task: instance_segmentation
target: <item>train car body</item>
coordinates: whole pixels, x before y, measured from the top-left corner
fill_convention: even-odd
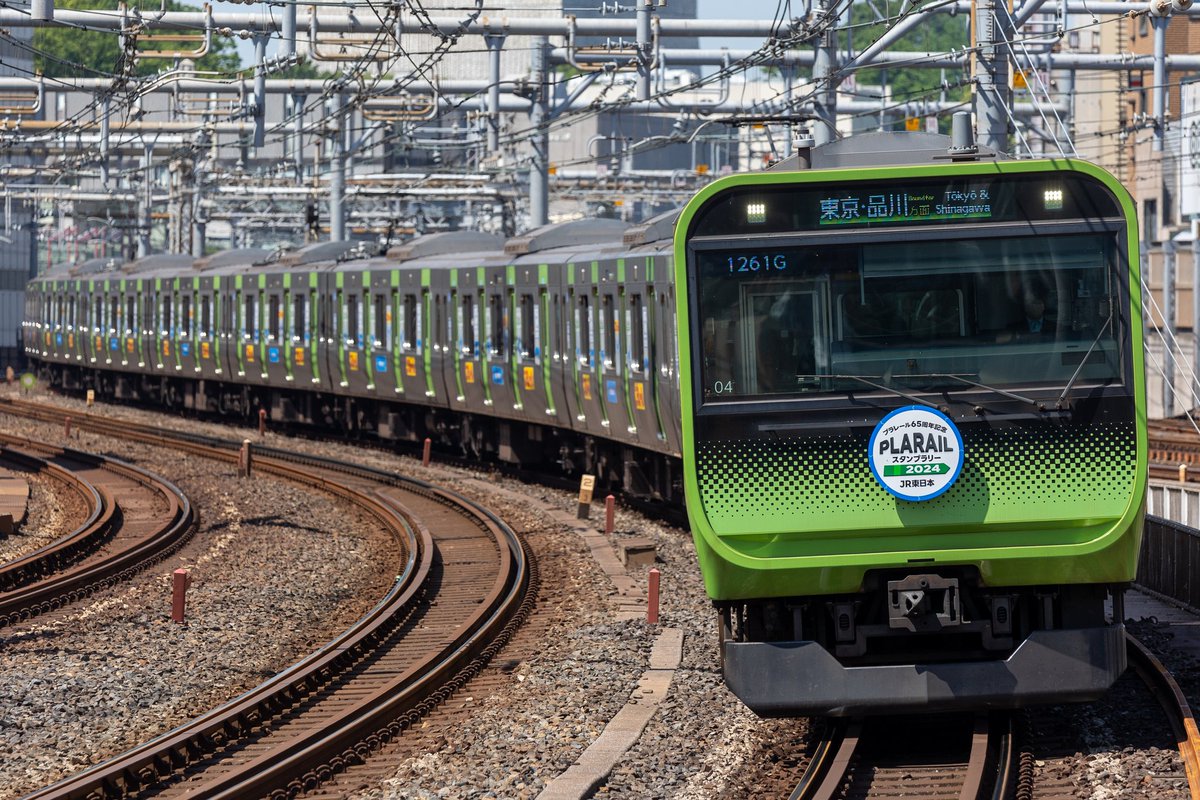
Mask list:
[[[1010,706],[1096,697],[1125,669],[1120,592],[1134,577],[1143,519],[1146,476],[1145,404],[1134,207],[1125,189],[1100,168],[1074,161],[951,161],[944,149],[872,157],[846,146],[825,156],[837,168],[771,172],[720,179],[701,191],[682,213],[676,233],[676,277],[682,346],[683,453],[687,506],[706,586],[722,614],[724,671],[730,687],[761,715],[846,715],[867,711]]]

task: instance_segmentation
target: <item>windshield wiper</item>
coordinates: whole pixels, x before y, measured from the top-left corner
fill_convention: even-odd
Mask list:
[[[1056,403],[1057,408],[1062,408],[1063,403],[1088,360],[1090,356],[1095,349],[1101,338],[1112,322],[1113,315],[1110,307],[1110,313],[1102,327],[1092,342],[1087,351],[1069,380],[1068,381]]]
[[[890,386],[875,382],[863,376],[834,374],[832,375],[797,375],[796,378],[851,380],[859,382],[875,389],[890,393],[908,400],[914,403],[941,410],[938,405],[922,399],[913,395]],[[885,376],[869,376],[883,380]]]
[[[927,374],[915,374],[910,377],[927,377],[951,379],[970,386],[992,392],[1017,401],[1031,405],[1039,411],[1046,411],[1045,404],[1040,401],[1003,389],[968,379],[960,375],[944,373],[929,373]]]

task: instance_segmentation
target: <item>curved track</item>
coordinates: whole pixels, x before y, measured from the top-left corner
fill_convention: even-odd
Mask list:
[[[353,627],[309,657],[232,702],[131,751],[29,796],[37,798],[158,796],[249,797],[289,797],[314,787],[346,766],[358,762],[446,698],[479,671],[529,613],[536,586],[536,568],[517,535],[490,512],[466,499],[426,483],[340,462],[278,450],[256,448],[252,469],[320,488],[351,500],[377,519],[402,544],[407,564],[388,595]],[[155,431],[108,420],[75,417],[80,426],[227,461],[237,460],[236,443]],[[58,416],[42,407],[29,415],[54,422]]]
[[[4,459],[50,475],[80,495],[89,511],[81,525],[48,544],[0,566],[0,627],[61,607],[118,582],[162,560],[182,546],[194,531],[197,516],[187,497],[172,483],[130,464],[114,459],[46,445],[17,437],[0,435]]]

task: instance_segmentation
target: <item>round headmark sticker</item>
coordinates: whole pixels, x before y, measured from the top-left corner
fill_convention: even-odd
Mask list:
[[[919,502],[936,498],[949,489],[960,475],[964,462],[962,438],[954,423],[937,409],[914,405],[898,409],[887,415],[875,428],[869,441],[869,463],[874,477],[889,493],[902,500]]]

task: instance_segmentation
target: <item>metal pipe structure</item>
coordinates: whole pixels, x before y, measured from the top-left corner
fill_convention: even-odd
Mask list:
[[[815,44],[815,55],[812,70],[812,80],[815,87],[812,100],[813,112],[816,122],[812,134],[817,145],[828,144],[836,139],[838,67],[836,47],[837,43],[835,26],[827,25]],[[830,12],[826,0],[817,0],[816,15],[819,20]]]
[[[1200,398],[1200,236],[1197,236],[1197,226],[1194,222],[1192,226],[1193,236],[1190,247],[1192,256],[1193,290],[1192,295],[1193,303],[1192,314],[1193,318],[1192,339],[1193,358],[1192,371],[1193,379],[1192,398]]]
[[[1163,364],[1164,376],[1162,402],[1164,417],[1174,416],[1174,394],[1175,360],[1173,345],[1176,340],[1176,282],[1175,278],[1176,264],[1176,250],[1174,242],[1167,240],[1162,244],[1163,266],[1163,302],[1161,307],[1163,315]]]
[[[533,101],[529,111],[529,121],[532,132],[531,141],[531,157],[529,171],[530,201],[530,225],[535,228],[546,224],[548,219],[549,145],[549,117],[546,57],[548,42],[544,35],[534,38],[533,44],[531,70],[531,82],[534,89]]]
[[[573,24],[576,36],[611,38],[636,38],[637,19],[607,17],[575,19],[572,23],[565,18],[510,17],[502,14],[480,16],[474,22],[451,16],[418,17],[402,13],[397,19],[396,32],[430,33],[434,30],[449,36],[497,34],[566,37]],[[795,31],[792,26],[782,27],[772,19],[659,19],[652,26],[664,37],[739,37],[761,39],[786,36]],[[95,30],[120,31],[128,26],[120,11],[56,9],[53,21],[35,20],[25,10],[3,9],[0,13],[0,27],[20,29],[65,26]],[[261,33],[274,34],[283,29],[284,21],[272,7],[268,12],[212,12],[211,19],[216,32],[226,36]],[[297,13],[297,28],[314,28],[319,32],[373,35],[378,32],[378,19],[369,14],[325,14]],[[144,18],[140,20],[148,31],[205,29],[209,18],[204,12],[168,12],[159,19]],[[1069,12],[1093,15],[1127,15],[1131,9],[1130,3],[1113,1],[1068,0]],[[941,13],[971,12],[972,0],[958,0],[935,9]],[[1189,16],[1200,16],[1200,6],[1174,12]],[[1037,9],[1023,9],[1016,16],[1032,15]]]
[[[143,190],[139,196],[137,242],[137,257],[141,258],[149,255],[151,251],[151,240],[153,197],[153,188],[152,173],[153,167],[152,148],[148,147],[144,150],[141,166],[142,170]]]
[[[1169,21],[1168,17],[1151,16],[1150,21],[1153,27],[1153,44],[1154,48],[1153,67],[1153,137],[1152,152],[1162,153],[1164,141],[1167,94],[1167,79],[1165,66],[1166,44],[1166,31]]]
[[[254,127],[253,143],[255,147],[263,147],[265,142],[265,112],[266,52],[267,36],[259,33],[254,40],[256,64],[254,76],[254,107],[253,111]]]
[[[330,241],[345,241],[345,211],[344,207],[346,158],[345,147],[345,121],[344,117],[345,95],[339,92],[331,98],[332,110],[330,117],[333,124],[331,150],[331,166],[329,190]]]
[[[290,57],[296,55],[297,31],[297,3],[293,0],[293,2],[284,3],[282,10],[283,14],[282,33],[279,50],[279,55]]]
[[[651,18],[652,0],[639,0],[636,13],[637,69],[637,98],[642,101],[648,101],[651,96],[651,75],[653,42],[651,38]]]
[[[976,124],[979,130],[978,141],[983,145],[997,152],[1008,152],[1009,109],[1011,105],[1007,44],[1012,38],[1003,22],[1008,20],[1007,11],[1000,15],[997,0],[978,0],[974,10],[975,56],[974,79],[975,83],[974,102]]]
[[[501,53],[505,36],[490,35],[484,37],[489,56],[488,114],[487,119],[487,145],[489,153],[495,153],[499,148],[500,106],[500,87]]]

